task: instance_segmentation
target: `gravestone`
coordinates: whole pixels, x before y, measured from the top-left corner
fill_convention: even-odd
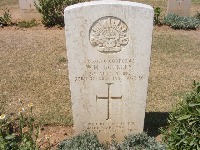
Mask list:
[[[38,0],[19,0],[20,12],[20,13],[22,20],[29,21],[33,19],[38,20],[42,19],[41,18],[41,15],[40,14],[37,10],[34,4],[35,1],[37,5],[38,4]]]
[[[76,135],[86,131],[95,132],[101,141],[110,141],[113,134],[119,142],[126,135],[133,133],[138,133],[143,131],[147,92],[152,38],[153,20],[153,7],[143,4],[125,1],[94,1],[77,4],[70,6],[65,9],[65,29],[67,50],[69,75],[71,95],[74,126]]]
[[[168,0],[167,11],[168,15],[170,13],[178,14],[176,15],[183,16],[190,16],[191,0]]]

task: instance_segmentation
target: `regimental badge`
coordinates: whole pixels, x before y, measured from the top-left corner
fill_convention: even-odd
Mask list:
[[[129,40],[127,33],[128,28],[126,24],[121,19],[114,17],[105,17],[101,18],[95,22],[94,23],[90,29],[90,37],[89,37],[91,45],[96,48],[99,52],[106,53],[115,53],[119,52],[128,44]]]

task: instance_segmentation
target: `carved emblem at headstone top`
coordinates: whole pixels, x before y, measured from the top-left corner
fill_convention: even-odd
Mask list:
[[[128,28],[126,24],[120,19],[115,17],[103,17],[96,21],[92,26],[90,30],[90,41],[91,45],[95,47],[99,52],[106,53],[115,53],[119,52],[128,44],[129,40],[127,33]]]

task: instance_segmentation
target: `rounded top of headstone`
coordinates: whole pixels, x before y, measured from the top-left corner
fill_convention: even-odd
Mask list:
[[[93,1],[129,1],[127,0],[90,0]]]
[[[153,7],[149,5],[140,3],[127,1],[113,0],[97,0],[93,1],[87,2],[75,4],[67,7],[66,6],[65,11],[78,8],[82,7],[98,5],[121,5],[128,6],[139,7],[148,9],[153,10]]]

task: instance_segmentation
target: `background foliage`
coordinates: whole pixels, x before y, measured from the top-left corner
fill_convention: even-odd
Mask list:
[[[64,25],[64,11],[65,7],[84,1],[82,0],[39,0],[39,5],[35,5],[40,14],[41,13],[42,15],[42,22],[46,27],[59,26],[63,27]]]
[[[4,26],[11,25],[12,24],[11,17],[11,13],[10,15],[9,10],[6,9],[3,14],[4,15],[0,16],[0,26]]]
[[[200,12],[198,12],[195,16],[199,21],[200,19]]]

